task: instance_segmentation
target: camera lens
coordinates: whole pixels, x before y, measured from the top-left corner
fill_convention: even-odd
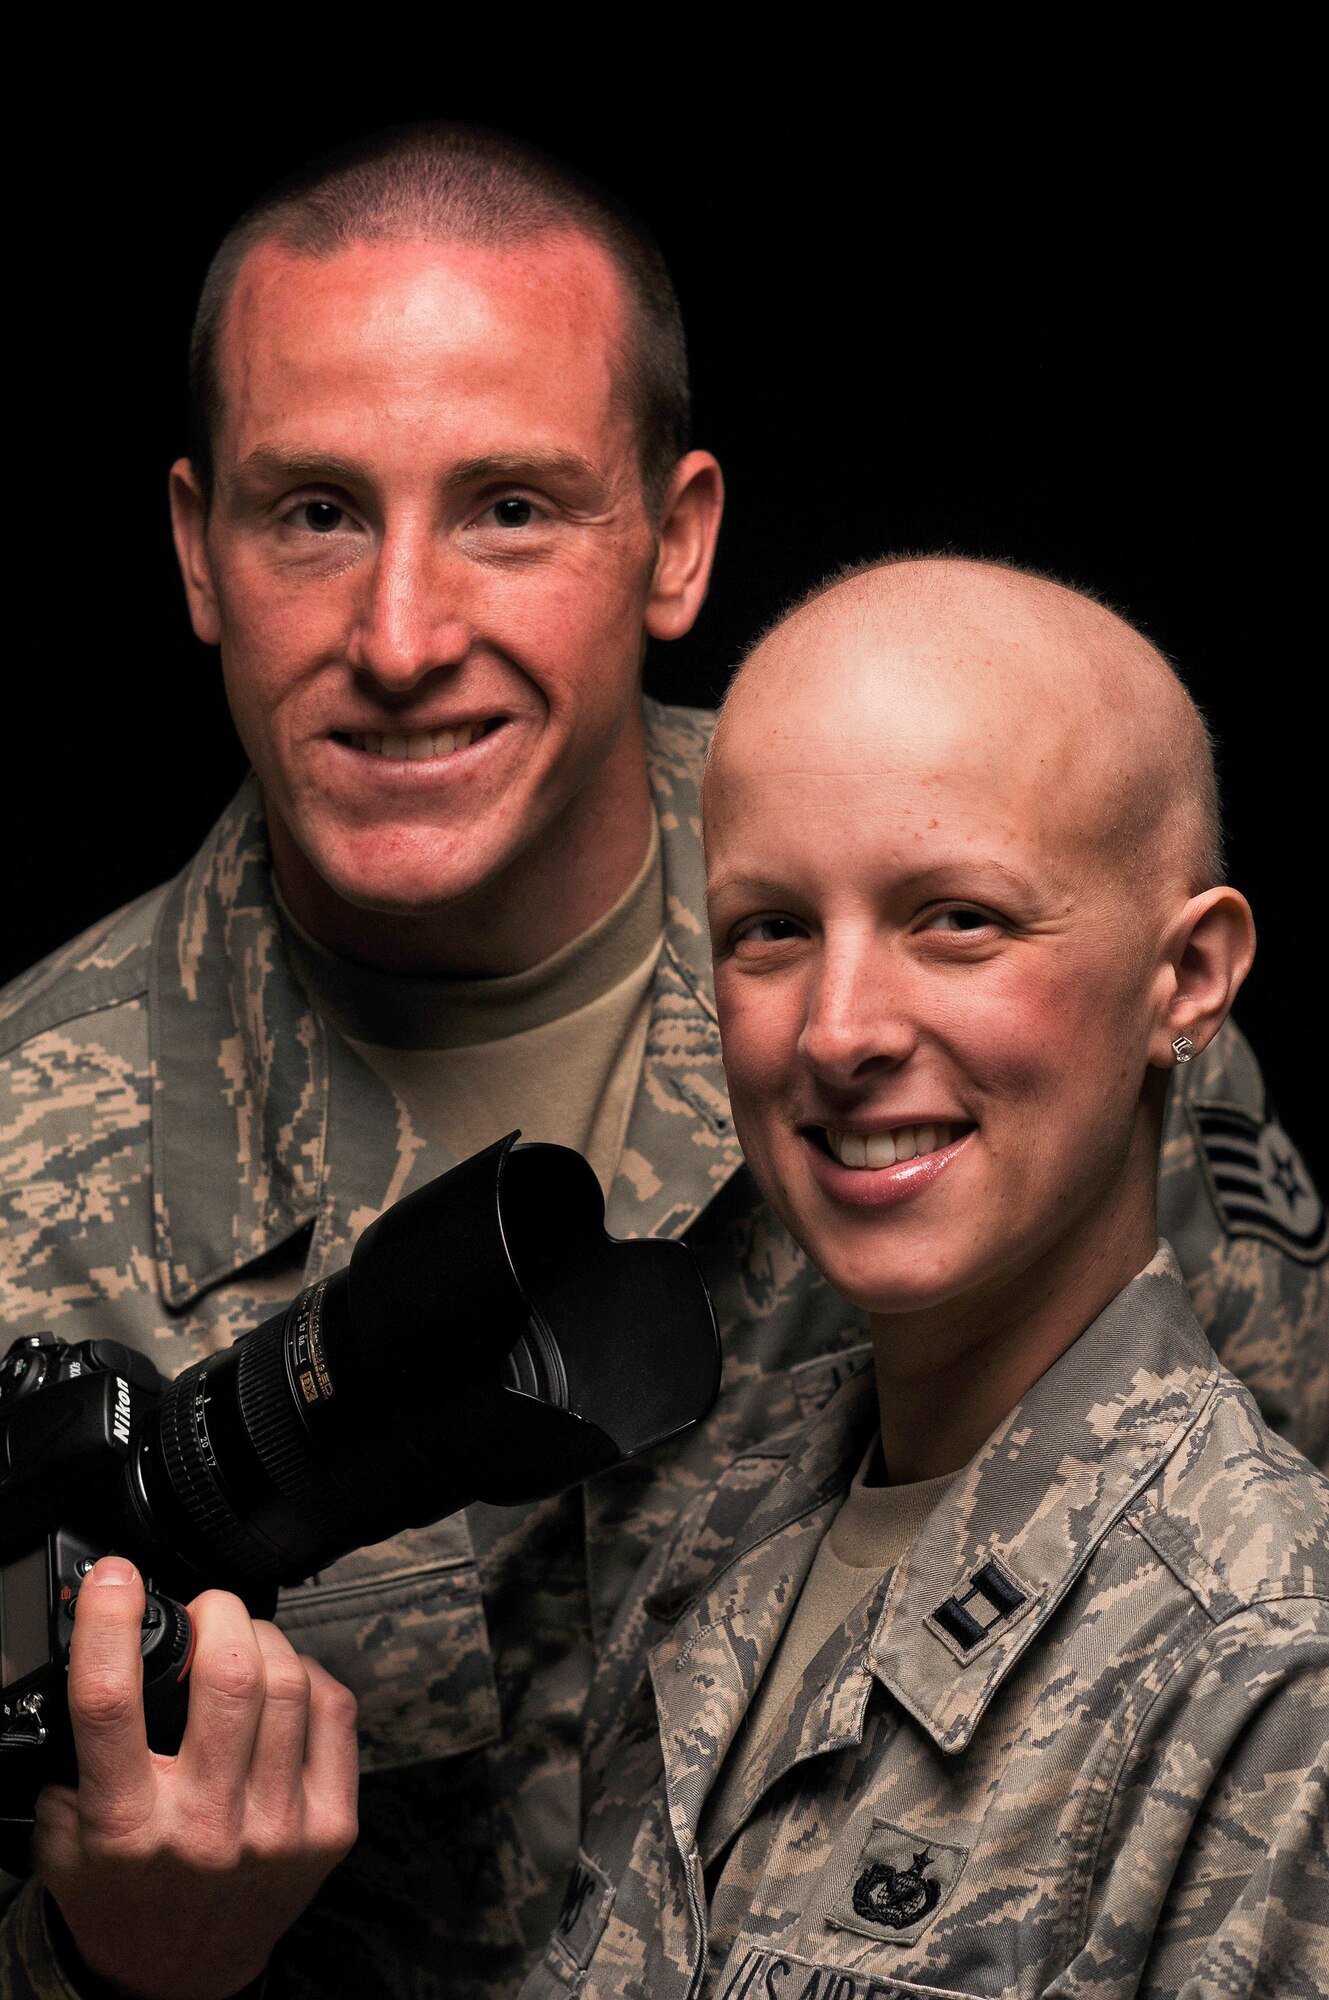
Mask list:
[[[689,1252],[677,1243],[612,1243],[603,1231],[603,1199],[591,1168],[578,1155],[549,1145],[514,1149],[509,1138],[396,1204],[363,1234],[347,1269],[310,1287],[284,1312],[171,1382],[135,1437],[123,1495],[132,1539],[159,1587],[180,1597],[208,1584],[226,1584],[262,1611],[277,1585],[297,1582],[353,1549],[438,1519],[475,1499],[509,1503],[555,1492],[695,1422],[715,1399],[720,1361],[709,1301]]]
[[[520,1394],[535,1398],[552,1407],[562,1410],[568,1409],[568,1383],[559,1347],[547,1329],[532,1317],[525,1332],[516,1341],[505,1362],[503,1378],[505,1385]]]

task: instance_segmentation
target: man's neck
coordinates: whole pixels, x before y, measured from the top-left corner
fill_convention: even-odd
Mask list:
[[[406,912],[358,906],[347,901],[321,877],[278,816],[269,812],[269,832],[274,871],[285,905],[298,924],[324,948],[349,961],[384,971],[436,977],[502,977],[540,964],[595,925],[622,898],[642,868],[652,838],[653,808],[645,759],[610,796],[579,797],[499,874],[451,900]]]

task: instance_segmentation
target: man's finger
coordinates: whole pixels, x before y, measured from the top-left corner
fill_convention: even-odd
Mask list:
[[[146,1739],[142,1691],[141,1623],[145,1604],[144,1587],[135,1569],[123,1557],[101,1558],[85,1580],[79,1592],[71,1644],[68,1697],[79,1769],[79,1814],[86,1827],[111,1838],[130,1833],[150,1818],[155,1794],[154,1770]]]
[[[310,1680],[310,1706],[305,1763],[306,1820],[328,1852],[337,1856],[350,1850],[358,1833],[357,1811],[359,1767],[355,1697],[312,1658],[301,1655]]]
[[[250,1787],[252,1800],[275,1822],[284,1812],[298,1814],[304,1766],[311,1691],[309,1673],[284,1634],[275,1625],[259,1621],[254,1628],[265,1667],[265,1698],[251,1761]]]
[[[250,1616],[239,1599],[220,1591],[209,1591],[194,1600],[189,1608],[195,1626],[195,1647],[189,1678],[188,1718],[177,1762],[179,1781],[206,1811],[208,1835],[222,1840],[242,1823],[251,1759],[264,1703],[266,1679],[263,1658]]]

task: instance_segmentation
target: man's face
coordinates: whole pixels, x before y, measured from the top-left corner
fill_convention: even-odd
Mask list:
[[[870,637],[845,622],[791,672],[758,673],[740,691],[707,786],[707,834],[716,989],[737,1133],[767,1197],[837,1290],[881,1315],[1006,1296],[1006,1288],[1067,1254],[1093,1255],[1092,1245],[1153,1182],[1152,1142],[1142,1104],[1156,974],[1143,917],[1133,917],[1118,871],[1083,829],[1094,781],[1075,752],[1075,729],[1027,704],[983,697],[980,678],[883,664]],[[797,654],[797,627],[772,643]]]
[[[358,244],[325,261],[262,245],[242,266],[223,331],[215,496],[202,544],[205,583],[190,590],[200,636],[220,641],[228,694],[240,735],[263,785],[277,852],[288,837],[335,895],[360,908],[413,912],[467,895],[532,848],[587,786],[614,789],[615,758],[641,752],[632,731],[656,536],[643,499],[635,432],[615,386],[623,305],[613,268],[593,243],[566,233],[502,251],[449,244]]]

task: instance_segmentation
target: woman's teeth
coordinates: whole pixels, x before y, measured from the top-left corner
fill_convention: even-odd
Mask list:
[[[852,1168],[879,1169],[945,1148],[951,1143],[952,1128],[949,1122],[900,1127],[891,1132],[876,1134],[866,1137],[827,1129],[825,1135],[829,1150],[842,1165]]]
[[[405,734],[354,733],[350,739],[356,750],[398,761],[412,761],[445,756],[466,747],[485,733],[485,723],[475,723],[452,730],[418,731]]]

